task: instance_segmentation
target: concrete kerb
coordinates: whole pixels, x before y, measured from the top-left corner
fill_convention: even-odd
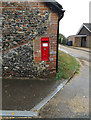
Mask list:
[[[37,112],[34,112],[30,110],[31,111],[19,111],[15,110],[17,111],[13,110],[0,110],[0,116],[5,117],[32,117],[37,116]]]
[[[74,47],[70,47],[70,48],[80,50],[87,52],[91,52],[89,49],[89,51],[87,50],[82,49]]]
[[[51,100],[64,86],[73,78],[79,66],[77,65],[75,70],[74,71],[72,76],[68,78],[70,79],[66,80],[62,83],[50,94],[42,101],[33,108],[32,111],[37,111],[39,114],[39,110],[44,106],[45,106],[45,104]],[[76,58],[76,59],[80,64],[81,65],[80,61]],[[36,117],[38,117],[37,115]]]
[[[78,68],[78,64],[76,68],[74,71],[72,76],[70,77],[69,78],[69,79],[64,81],[64,82],[59,85],[58,86],[55,90],[51,93],[43,100],[33,108],[29,111],[18,111],[10,110],[12,111],[6,110],[0,110],[0,116],[3,117],[18,117],[16,118],[21,117],[26,117],[37,118],[39,116],[39,112],[41,108],[45,106],[45,104],[51,100],[65,85],[72,79],[76,72]]]
[[[66,47],[78,50],[81,50],[87,52],[91,52],[90,48],[89,50],[88,50],[77,48],[78,47],[68,46],[66,44]]]
[[[62,83],[50,94],[42,101],[31,110],[33,111],[37,111],[39,114],[39,110],[44,106],[45,106],[45,104],[51,100],[64,86],[72,79],[76,72],[78,68],[78,64],[76,68],[74,71],[72,76],[68,78],[70,79],[66,80]],[[36,117],[38,117],[37,115]]]

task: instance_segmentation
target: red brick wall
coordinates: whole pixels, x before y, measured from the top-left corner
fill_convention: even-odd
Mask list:
[[[41,36],[40,37],[35,39],[34,42],[34,58],[36,62],[41,62],[41,38],[44,37],[49,37],[49,61],[45,62],[46,64],[46,69],[50,69],[49,70],[54,72],[52,73],[56,73],[56,57],[57,43],[57,35],[58,21],[58,15],[57,14],[52,12],[49,8],[50,7],[48,7],[42,3],[40,3],[41,14],[43,10],[49,10],[50,12],[49,21],[45,24],[49,27],[48,28],[45,34]]]

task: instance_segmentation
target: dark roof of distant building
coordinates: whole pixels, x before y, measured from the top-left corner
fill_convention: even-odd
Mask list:
[[[82,25],[77,33],[78,34],[84,26],[91,34],[91,23],[83,23],[83,25]]]
[[[86,28],[91,32],[91,23],[83,23]]]

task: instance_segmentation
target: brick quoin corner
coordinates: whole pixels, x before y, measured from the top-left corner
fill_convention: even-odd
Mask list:
[[[56,2],[31,2],[27,1],[21,2],[12,2],[6,1],[8,2],[2,2],[1,5],[0,9],[2,9],[2,25],[0,26],[2,30],[2,35],[0,35],[0,41],[1,45],[0,48],[2,48],[2,74],[3,78],[17,78],[21,77],[26,78],[48,78],[55,77],[56,75],[58,59],[58,42],[59,26],[59,22],[62,18],[64,14],[64,11],[61,5],[55,1]]]

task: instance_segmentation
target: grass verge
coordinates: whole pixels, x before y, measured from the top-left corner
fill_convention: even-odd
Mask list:
[[[67,79],[73,75],[73,73],[77,66],[80,66],[79,63],[75,58],[68,54],[64,52],[60,51],[58,51],[58,72],[56,76],[56,80],[65,79]]]

